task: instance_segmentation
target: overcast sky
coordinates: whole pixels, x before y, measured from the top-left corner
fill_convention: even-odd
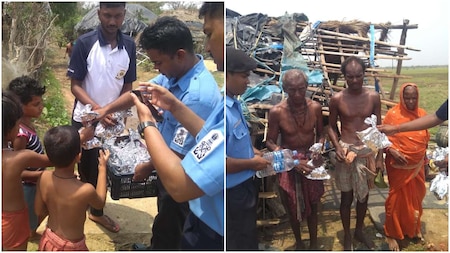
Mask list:
[[[243,15],[254,13],[261,13],[273,17],[278,17],[283,15],[287,12],[288,14],[297,13],[304,13],[308,18],[310,22],[338,20],[339,21],[349,21],[355,19],[362,21],[374,23],[385,23],[390,22],[394,25],[402,25],[404,19],[409,19],[411,25],[417,24],[419,29],[407,29],[406,46],[421,50],[420,52],[405,50],[412,59],[403,62],[403,66],[426,65],[448,65],[449,55],[449,16],[450,12],[448,0],[408,1],[384,0],[372,1],[350,0],[295,1],[289,0],[260,1],[230,0],[225,0],[226,7]],[[391,30],[389,43],[395,44],[399,44],[400,40],[401,30]],[[392,60],[377,60],[376,63],[381,66],[387,66],[396,65],[396,62],[392,63]]]

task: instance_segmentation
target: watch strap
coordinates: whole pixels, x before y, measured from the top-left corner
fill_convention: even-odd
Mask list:
[[[144,132],[143,132],[145,128],[150,126],[155,127],[156,127],[156,124],[154,122],[148,121],[144,121],[146,122],[142,122],[138,124],[138,131],[142,138],[143,136],[144,138]]]

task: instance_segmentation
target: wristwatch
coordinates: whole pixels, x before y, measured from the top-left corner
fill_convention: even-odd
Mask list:
[[[151,127],[156,127],[156,124],[154,122],[148,121],[143,122],[139,123],[137,128],[139,133],[143,139],[144,137],[144,132],[143,132],[146,127],[153,126]]]

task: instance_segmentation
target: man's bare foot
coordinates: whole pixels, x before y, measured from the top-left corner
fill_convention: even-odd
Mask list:
[[[112,220],[109,216],[105,215],[101,216],[94,216],[91,214],[89,214],[88,218],[96,223],[101,225],[111,232],[115,233],[119,232],[120,228],[118,224]]]
[[[367,248],[371,250],[375,249],[375,245],[373,241],[367,238],[362,231],[357,231],[355,230],[354,236],[356,240],[360,242],[365,244]]]
[[[386,236],[386,241],[388,245],[390,250],[393,251],[400,251],[400,250],[397,240],[393,238],[387,237]]]
[[[352,238],[350,234],[345,234],[344,237],[344,251],[351,251],[353,250],[352,243]]]

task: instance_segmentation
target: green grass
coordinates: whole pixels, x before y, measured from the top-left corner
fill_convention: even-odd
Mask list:
[[[70,112],[67,112],[64,106],[64,96],[61,91],[61,85],[54,75],[53,71],[48,67],[44,67],[43,76],[41,82],[46,86],[46,92],[43,97],[44,103],[44,108],[41,117],[35,121],[37,129],[38,135],[42,138],[46,131],[50,128],[55,126],[64,125],[68,125],[71,123],[71,119]]]
[[[448,81],[449,77],[448,72],[448,66],[434,66],[430,67],[402,67],[401,75],[407,76],[410,78],[401,78],[398,83],[394,100],[398,102],[399,101],[399,97],[398,93],[400,88],[403,83],[410,82],[417,84],[419,88],[419,106],[427,111],[428,114],[434,113],[445,100],[448,99],[448,91],[449,93]],[[390,92],[393,82],[393,78],[381,78],[380,81],[385,92]],[[430,133],[433,139],[436,132],[438,131],[439,127],[434,127],[430,129]],[[395,70],[388,68],[387,71],[395,73]]]

